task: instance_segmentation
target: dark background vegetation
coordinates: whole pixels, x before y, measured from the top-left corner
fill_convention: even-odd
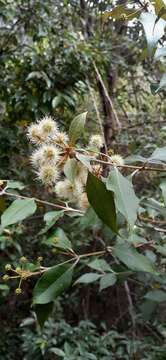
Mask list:
[[[1,0],[0,5],[0,159],[0,178],[19,180],[26,185],[23,193],[45,199],[51,197],[35,179],[28,158],[31,150],[26,137],[26,128],[31,122],[48,113],[54,116],[63,130],[67,130],[73,117],[84,111],[88,111],[87,130],[85,135],[88,140],[88,131],[98,131],[99,127],[95,110],[96,103],[103,123],[108,146],[116,153],[120,153],[124,157],[131,154],[149,155],[156,146],[164,146],[166,137],[164,116],[166,112],[163,92],[154,97],[150,90],[150,83],[159,79],[163,70],[163,63],[151,64],[145,55],[145,40],[138,22],[130,24],[125,20],[102,22],[101,11],[105,10],[109,2],[90,1],[26,0],[5,1]],[[41,331],[36,323],[34,315],[30,306],[33,281],[26,282],[22,296],[18,297],[14,295],[15,282],[11,286],[11,291],[1,280],[0,287],[0,359],[5,360],[23,359],[28,360],[48,360],[65,358],[66,360],[89,359],[105,360],[116,359],[166,359],[165,339],[166,335],[166,318],[165,307],[145,302],[142,297],[148,282],[147,278],[140,287],[139,281],[132,281],[130,287],[136,314],[136,336],[133,344],[133,338],[130,309],[125,288],[122,282],[99,293],[97,285],[72,287],[67,293],[56,302],[53,316]],[[41,242],[46,238],[38,234],[43,226],[42,215],[48,209],[41,207],[35,216],[19,225],[13,226],[0,236],[0,264],[2,273],[6,262],[15,264],[23,254],[32,260],[42,255],[44,265],[56,263],[58,255]],[[59,220],[58,225],[62,227],[78,249],[93,250],[98,249],[98,238],[100,231],[97,224],[84,224],[77,220]],[[160,196],[158,187],[159,181],[158,175],[145,173],[137,177],[135,191],[142,195],[155,196],[158,200]],[[93,63],[94,59],[110,95],[121,126],[120,131],[114,120],[113,112],[103,91],[102,85],[95,73]],[[8,199],[0,198],[0,213],[8,206]]]

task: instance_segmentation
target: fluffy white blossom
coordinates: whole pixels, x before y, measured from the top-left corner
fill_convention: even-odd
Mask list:
[[[48,164],[41,167],[39,171],[37,173],[38,178],[46,185],[52,185],[56,183],[59,178],[60,175],[58,170],[57,167],[55,167],[51,165]]]
[[[94,147],[98,149],[100,149],[103,145],[103,140],[101,136],[102,135],[97,134],[96,135],[92,135],[92,137],[90,139],[89,145],[92,147]]]
[[[55,191],[58,197],[59,197],[66,200],[73,200],[77,198],[79,194],[81,194],[83,190],[82,184],[78,182],[71,183],[68,179],[64,179],[66,180],[59,181],[55,186]]]
[[[111,156],[111,161],[112,161],[114,165],[121,166],[125,165],[124,164],[124,161],[122,157],[120,156],[122,155],[116,154]]]
[[[38,145],[39,145],[43,144],[45,140],[42,136],[42,135],[39,125],[35,124],[33,124],[29,126],[28,129],[27,135],[30,141],[35,144]]]
[[[63,132],[57,132],[54,138],[54,142],[59,145],[66,145],[64,144],[68,143],[69,139],[67,133]]]
[[[45,117],[41,119],[38,123],[41,132],[44,137],[47,136],[51,136],[51,137],[55,135],[56,133],[57,131],[58,133],[58,128],[57,123],[53,120],[51,116],[45,116]]]

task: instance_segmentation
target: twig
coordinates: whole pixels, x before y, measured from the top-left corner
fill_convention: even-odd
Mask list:
[[[166,220],[157,220],[142,216],[138,214],[138,220],[142,221],[156,225],[166,225]]]
[[[63,206],[58,204],[56,204],[43,200],[33,197],[34,200],[38,203],[45,204],[43,205],[48,205],[55,208],[61,209],[65,211],[71,211],[76,212],[82,214],[84,214],[84,212],[80,210],[72,208],[67,206]],[[3,189],[0,193],[0,196],[4,195],[9,196],[15,197],[21,199],[30,199],[29,197],[21,195],[8,192],[7,192],[4,190]]]
[[[166,172],[166,168],[161,168],[149,167],[145,166],[147,167],[140,166],[130,165],[125,164],[123,165],[116,165],[116,167],[130,169],[136,170],[137,169],[141,171],[153,171]],[[98,162],[100,163],[114,166],[113,162],[105,161],[97,159],[93,159],[93,161]],[[104,153],[103,155],[105,155]]]

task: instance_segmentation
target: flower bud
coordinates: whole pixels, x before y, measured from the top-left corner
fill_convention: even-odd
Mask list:
[[[16,288],[15,290],[15,294],[18,295],[20,295],[22,292],[21,288]]]
[[[7,282],[9,280],[9,276],[8,275],[4,275],[2,278],[4,282]]]
[[[6,264],[5,266],[5,270],[8,271],[10,271],[12,267],[11,264]]]
[[[22,256],[19,261],[21,262],[19,263],[23,263],[21,264],[26,263],[27,263],[28,260],[27,259],[25,256]]]

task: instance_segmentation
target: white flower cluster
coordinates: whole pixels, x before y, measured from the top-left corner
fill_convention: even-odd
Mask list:
[[[77,165],[76,175],[73,182],[69,181],[66,177],[61,180],[60,177],[64,177],[63,169],[66,162],[69,158],[69,150],[70,148],[68,136],[65,132],[60,132],[57,124],[53,118],[49,116],[46,116],[36,123],[29,126],[27,135],[30,141],[37,146],[31,157],[31,162],[34,168],[38,178],[40,180],[47,186],[52,187],[55,185],[55,191],[58,197],[66,201],[74,201],[80,208],[84,209],[88,208],[89,205],[86,193],[84,190],[86,184],[87,176],[87,169],[78,160]]]
[[[57,124],[51,116],[46,116],[36,123],[29,126],[27,135],[30,140],[36,147],[31,157],[31,162],[39,179],[47,186],[55,189],[57,196],[64,201],[68,201],[75,202],[76,205],[83,209],[87,209],[89,205],[87,196],[85,190],[88,172],[86,167],[75,158],[75,150],[70,143],[68,136],[65,132],[60,132]],[[100,163],[98,156],[103,155],[99,152],[103,145],[103,138],[98,134],[91,136],[87,150],[87,154],[93,154]],[[73,158],[75,159],[74,180],[70,181],[65,170],[65,164]],[[111,160],[114,166],[121,166],[124,164],[123,159],[119,154],[111,155]],[[92,164],[92,172],[96,177],[100,177],[103,171],[102,164]]]
[[[63,147],[67,144],[68,138],[67,134],[59,131],[57,124],[50,116],[46,116],[36,123],[29,126],[27,135],[31,142],[35,144],[38,148],[32,153],[31,160],[32,164],[36,170],[37,177],[46,185],[50,186],[54,184],[59,179],[60,173],[58,164],[59,164],[63,150]]]

